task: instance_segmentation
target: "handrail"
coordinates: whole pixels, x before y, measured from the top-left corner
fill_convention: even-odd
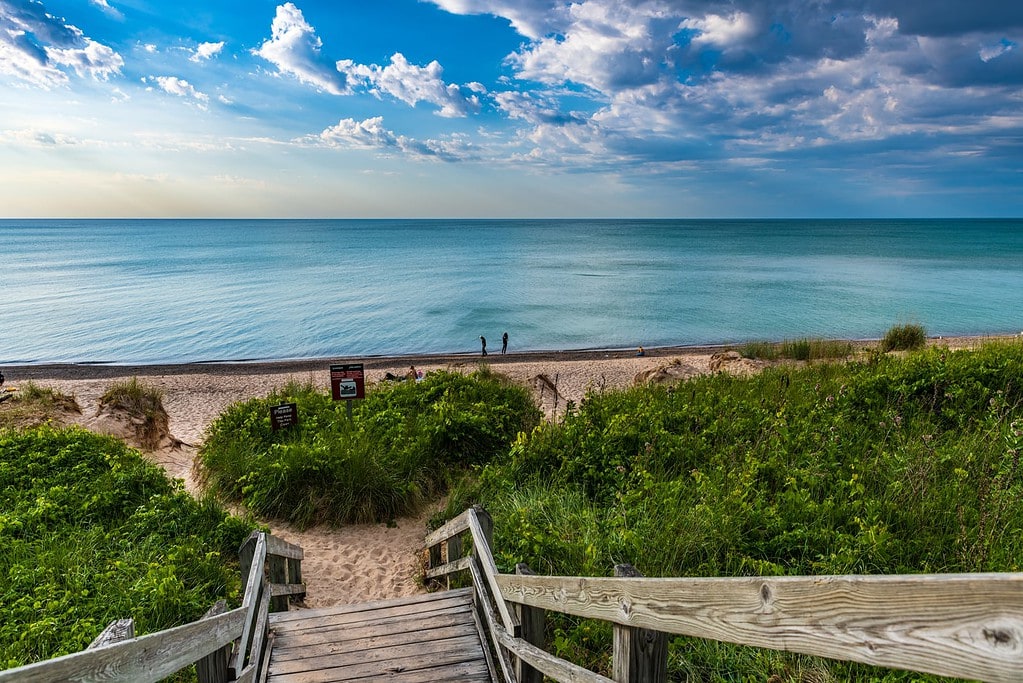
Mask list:
[[[246,588],[241,607],[217,614],[210,614],[195,622],[138,637],[131,637],[60,657],[11,669],[0,671],[0,683],[48,683],[59,680],[100,681],[107,683],[155,683],[194,663],[209,658],[226,660],[233,649],[232,667],[205,667],[199,678],[200,683],[226,683],[230,681],[258,681],[266,651],[268,612],[273,595],[280,596],[286,610],[289,595],[305,595],[305,586],[301,582],[302,549],[263,532],[254,532],[241,546],[242,574],[246,581]],[[119,629],[126,634],[133,633],[133,629]]]
[[[426,538],[430,559],[427,578],[440,578],[469,569],[495,650],[503,650],[529,665],[517,675],[502,671],[506,680],[537,680],[530,667],[558,681],[609,681],[538,649],[496,619],[489,604],[536,610],[547,610],[611,622],[616,629],[684,635],[926,673],[1000,683],[1023,680],[1023,573],[706,578],[574,577],[488,573],[485,568],[492,560],[488,534],[476,529],[485,511],[471,508]],[[638,667],[618,661],[619,657],[635,657],[615,637],[615,681],[663,680],[663,666]],[[483,571],[472,558],[452,556],[450,547],[461,548],[460,536],[469,531]],[[664,649],[650,648],[653,656],[664,658]],[[443,545],[448,546],[448,557],[441,563]]]

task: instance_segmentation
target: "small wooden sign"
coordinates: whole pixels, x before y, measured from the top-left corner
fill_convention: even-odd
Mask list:
[[[273,431],[289,428],[298,424],[298,412],[296,403],[285,403],[270,407],[270,412],[271,426]]]
[[[361,362],[352,364],[338,364],[330,366],[330,377],[333,400],[352,400],[365,398],[365,379],[364,366]]]

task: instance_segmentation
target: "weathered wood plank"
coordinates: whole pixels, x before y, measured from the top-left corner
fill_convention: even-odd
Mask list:
[[[619,624],[779,650],[784,650],[887,667],[998,683],[1023,680],[1023,574],[963,574],[947,575],[775,577],[719,578],[715,579],[562,577],[498,575],[495,579],[507,600]]]
[[[446,524],[427,535],[424,541],[424,547],[430,547],[435,546],[448,539],[459,534],[463,533],[469,529],[468,520],[469,509],[450,520]]]
[[[275,683],[330,683],[349,680],[364,679],[376,680],[390,678],[393,674],[409,672],[436,672],[448,667],[461,664],[472,664],[478,672],[485,670],[485,663],[478,647],[475,651],[460,647],[449,651],[422,652],[408,656],[393,657],[381,662],[367,661],[339,667],[315,669],[279,675],[271,672],[271,680]]]
[[[352,651],[369,651],[420,643],[431,640],[442,640],[476,634],[475,630],[466,624],[455,624],[417,632],[401,632],[389,634],[380,634],[366,638],[352,638],[342,641],[329,641],[288,648],[278,648],[276,641],[272,653],[273,661],[282,665],[288,662],[299,661],[330,654]]]
[[[287,542],[280,538],[272,535],[266,535],[266,551],[268,555],[272,555],[294,560],[300,560],[304,559],[304,552],[301,547]]]
[[[407,608],[412,611],[419,609],[416,605],[441,601],[468,601],[472,591],[471,587],[454,590],[423,594],[401,598],[394,598],[320,608],[296,610],[284,613],[274,613],[269,616],[271,625],[281,624],[290,621],[305,622],[311,618],[328,615],[338,615],[364,613],[380,610],[392,607],[400,609]]]
[[[341,624],[334,627],[296,633],[277,629],[277,639],[275,647],[279,652],[294,647],[308,647],[312,645],[324,643],[343,643],[347,641],[372,637],[381,634],[394,632],[412,634],[428,629],[448,627],[471,621],[471,606],[464,606],[456,613],[449,613],[423,618],[412,615],[369,622],[364,627],[353,627]]]
[[[107,683],[154,683],[174,673],[239,637],[246,615],[244,609],[240,608],[211,618],[114,644],[0,672],[0,683],[51,683],[55,681],[103,681]]]
[[[270,591],[271,597],[276,598],[280,596],[305,595],[306,591],[306,587],[305,584],[293,584],[287,583],[283,584],[279,583],[272,583],[270,586]]]
[[[496,579],[498,571],[487,540],[487,534],[477,517],[475,509],[470,508],[467,512],[470,531],[473,535],[473,552],[477,559],[492,593],[498,611],[507,630],[516,637],[520,636],[521,628],[518,620],[502,597],[502,591]]]
[[[544,650],[545,640],[545,630],[546,614],[545,610],[525,605],[516,605],[516,612],[522,627],[522,637],[526,642]],[[516,672],[518,683],[542,683],[542,674],[522,660],[516,659]],[[518,563],[515,568],[515,573],[519,575],[536,575],[525,563]]]
[[[130,639],[135,637],[135,631],[134,620],[130,618],[116,620],[110,623],[90,644],[86,649],[94,649]]]
[[[612,678],[619,683],[663,683],[667,677],[667,637],[665,633],[658,631],[613,624],[613,641]],[[614,576],[625,578],[639,578],[643,575],[630,564],[619,564],[614,567]]]
[[[427,570],[425,573],[425,578],[430,579],[443,577],[460,571],[464,571],[469,568],[469,564],[472,559],[471,557],[462,557],[457,560],[440,565]]]
[[[557,657],[518,638],[512,636],[499,624],[495,624],[494,630],[497,641],[515,656],[547,676],[564,683],[615,683],[613,680]]]
[[[473,584],[477,587],[476,594],[476,603],[485,620],[503,676],[505,681],[517,681],[515,674],[515,667],[506,649],[497,642],[496,629],[500,626],[498,616],[493,607],[490,595],[478,564],[474,562],[471,566]]]
[[[438,653],[465,652],[467,661],[483,658],[478,636],[473,629],[470,633],[446,638],[433,638],[418,642],[390,642],[385,646],[378,646],[367,649],[359,647],[346,648],[332,652],[324,652],[319,649],[320,654],[282,661],[275,657],[271,658],[270,672],[276,675],[288,674],[302,671],[338,668],[373,662],[388,662],[395,659],[408,658],[420,659],[424,667],[429,667],[430,658]]]
[[[233,654],[229,669],[235,677],[245,666],[245,659],[249,652],[253,629],[256,621],[256,611],[259,607],[264,579],[266,537],[265,533],[254,532],[242,546],[242,552],[250,558],[242,607],[246,612],[246,622],[241,634],[237,649]],[[251,556],[248,555],[251,547]]]
[[[390,625],[394,628],[399,621],[429,620],[434,622],[461,618],[471,608],[468,602],[462,602],[435,609],[409,610],[398,611],[389,609],[378,614],[370,613],[360,613],[356,615],[344,615],[315,617],[309,623],[281,624],[275,628],[280,633],[285,633],[291,637],[307,635],[311,636],[324,632],[335,632],[341,629],[353,630],[363,628],[370,628],[382,625]]]

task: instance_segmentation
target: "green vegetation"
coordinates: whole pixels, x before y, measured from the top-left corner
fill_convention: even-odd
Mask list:
[[[892,351],[918,350],[924,347],[926,343],[926,333],[923,326],[917,324],[895,325],[887,331],[881,342],[881,350],[885,352]]]
[[[785,359],[805,361],[845,359],[853,355],[853,345],[847,341],[805,338],[805,339],[783,341],[779,344],[761,341],[755,341],[744,344],[739,350],[742,355],[747,358],[766,360],[774,360]]]
[[[24,428],[41,425],[57,420],[70,413],[80,414],[81,410],[75,399],[49,388],[42,387],[32,382],[26,382],[8,399],[0,404],[0,428]]]
[[[647,576],[701,576],[1020,571],[1023,561],[1023,345],[1007,343],[972,351],[927,350],[901,358],[875,354],[868,362],[771,369],[749,379],[718,374],[694,379],[673,388],[647,387],[590,396],[558,423],[545,423],[518,438],[509,453],[483,468],[476,491],[464,488],[450,510],[480,501],[495,518],[497,559],[504,572],[523,560],[539,573],[608,576],[616,563],[632,563]],[[671,658],[674,678],[697,680],[798,680],[807,672],[828,672],[837,680],[920,680],[919,676],[678,637]],[[564,618],[553,621],[549,635],[555,651],[582,663],[608,663],[610,628]]]
[[[196,501],[164,476],[163,472],[118,440],[74,428],[58,430],[45,426],[22,431],[0,430],[0,610],[0,668],[13,667],[81,650],[113,619],[134,617],[139,635],[197,619],[218,599],[238,595],[237,548],[252,526],[229,515],[212,500]]]
[[[212,425],[200,454],[205,476],[215,489],[262,515],[291,521],[300,525],[385,520],[411,512],[446,488],[453,474],[484,463],[505,452],[519,433],[531,430],[542,417],[527,391],[483,367],[469,375],[447,372],[431,372],[420,382],[403,381],[379,385],[354,407],[352,420],[347,420],[346,406],[312,387],[292,384],[265,397],[230,406]],[[299,425],[276,432],[271,431],[269,408],[284,401],[298,404]]]
[[[143,384],[134,377],[130,380],[113,384],[100,398],[101,409],[115,409],[123,411],[136,419],[135,426],[136,436],[140,445],[148,449],[155,449],[160,445],[161,439],[168,434],[169,417],[162,403],[163,393],[160,389]]]

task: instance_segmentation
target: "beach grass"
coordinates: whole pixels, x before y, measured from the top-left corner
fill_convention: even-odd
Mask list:
[[[522,561],[540,573],[607,576],[615,563],[630,562],[647,576],[819,575],[936,572],[1018,572],[1023,563],[1023,515],[1023,344],[1007,343],[960,351],[936,347],[899,357],[875,354],[861,361],[772,368],[747,379],[720,374],[696,378],[672,387],[638,387],[625,391],[593,394],[557,423],[545,423],[518,438],[508,453],[482,469],[475,492],[462,491],[463,501],[479,502],[494,515],[496,557],[503,572]],[[695,640],[675,639],[671,677],[704,680],[799,680],[798,671],[823,671],[827,680],[937,680],[923,676]],[[559,650],[587,649],[586,661],[606,661],[610,640],[597,631],[561,624]]]
[[[41,386],[31,381],[25,383],[9,398],[0,405],[0,428],[25,428],[59,420],[67,414],[81,414],[81,410],[75,398],[50,388]]]
[[[816,338],[801,338],[803,339],[787,340],[779,343],[763,341],[754,341],[748,342],[740,347],[739,351],[744,357],[748,358],[772,361],[783,359],[803,361],[832,360],[849,358],[855,352],[852,343],[848,341]]]
[[[348,418],[345,404],[309,385],[289,384],[265,397],[232,405],[211,425],[200,453],[203,477],[215,490],[262,516],[286,520],[303,527],[313,524],[384,521],[416,512],[423,503],[437,497],[461,471],[487,462],[506,451],[518,433],[531,430],[542,417],[527,390],[483,366],[469,374],[440,371],[428,373],[422,381],[383,382],[369,390]],[[298,406],[299,424],[274,433],[269,418],[270,406],[293,402]]]
[[[111,621],[132,616],[140,635],[196,620],[219,598],[236,599],[240,589],[236,550],[253,525],[230,515],[210,497],[197,501],[164,476],[163,471],[113,437],[96,435],[76,427],[61,429],[44,426],[20,430],[0,429],[0,571],[0,615],[0,669],[13,667],[83,650]]]
[[[927,340],[925,328],[918,324],[895,325],[887,331],[881,342],[881,350],[885,352],[915,350],[923,348]]]

